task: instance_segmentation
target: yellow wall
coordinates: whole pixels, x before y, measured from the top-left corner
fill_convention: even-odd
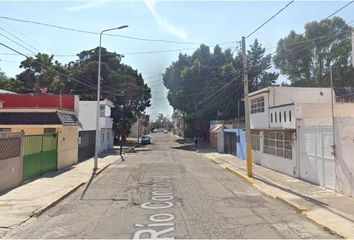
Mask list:
[[[44,128],[56,128],[57,130],[63,126],[61,125],[0,125],[0,128],[10,128],[11,130],[11,132],[20,132],[24,131],[25,135],[32,135],[43,134],[44,132]]]
[[[62,169],[63,168],[74,164],[77,163],[78,159],[78,126],[63,126],[58,132],[58,169]]]

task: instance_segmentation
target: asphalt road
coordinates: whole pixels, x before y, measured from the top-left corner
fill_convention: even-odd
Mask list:
[[[124,162],[118,161],[108,168],[88,185],[82,187],[63,201],[37,218],[18,228],[6,237],[19,238],[166,238],[318,238],[333,238],[337,237],[304,217],[282,202],[265,196],[233,174],[219,167],[178,142],[176,138],[169,134],[157,133],[152,135],[154,144],[139,149],[135,152],[127,155]]]

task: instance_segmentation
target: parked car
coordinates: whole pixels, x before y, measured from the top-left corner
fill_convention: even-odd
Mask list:
[[[168,131],[166,130],[162,131],[165,133],[168,133]]]
[[[141,144],[151,144],[151,137],[149,136],[144,135],[146,136],[141,137]]]

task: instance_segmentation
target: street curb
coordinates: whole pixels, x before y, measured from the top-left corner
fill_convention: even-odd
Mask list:
[[[307,215],[308,209],[290,201],[285,198],[282,197],[275,193],[272,193],[269,191],[264,190],[256,181],[242,173],[239,172],[233,168],[226,166],[224,168],[238,176],[254,187],[259,191],[267,196],[274,198],[272,199],[277,199],[283,202],[294,209],[299,213],[311,221],[320,226],[331,233],[336,235],[345,239],[348,239],[344,235],[339,233],[331,227],[326,226],[326,225],[319,222],[314,218]],[[220,162],[218,163],[220,167],[222,163],[218,160],[214,159],[204,156],[215,163]]]
[[[124,153],[128,153],[132,152],[135,148],[140,146],[140,144],[138,144],[134,146],[125,151]]]
[[[39,209],[34,211],[30,217],[37,217],[44,213],[46,211],[53,207],[66,198],[74,192],[79,188],[87,183],[89,181],[83,181],[75,186],[52,202]],[[108,164],[95,173],[96,177],[113,163],[110,163]]]
[[[209,158],[210,160],[217,164],[221,164],[221,161],[220,161],[216,159]]]
[[[50,203],[39,209],[34,211],[30,217],[37,217],[41,215],[43,213],[56,205],[61,201],[77,190],[79,188],[85,184],[87,182],[81,182],[72,188],[64,194],[59,197],[55,200]]]
[[[253,185],[255,184],[255,181],[251,178],[236,170],[235,169],[228,166],[225,167],[227,168],[224,168],[231,172],[235,174],[250,184]]]
[[[98,170],[95,174],[97,176],[98,175],[112,164],[113,163],[110,163],[108,164],[102,168]]]
[[[321,223],[320,223],[312,217],[309,216],[305,213],[300,213],[303,215],[311,221],[319,225],[328,231],[333,234],[335,234],[339,236],[344,239],[353,239],[353,237],[349,236],[350,237],[346,237],[345,235],[338,233],[338,231],[337,231],[332,228],[325,225]]]

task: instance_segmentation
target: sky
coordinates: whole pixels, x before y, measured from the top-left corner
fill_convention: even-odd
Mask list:
[[[233,49],[240,46],[239,42],[242,36],[246,36],[254,30],[290,1],[128,1],[94,0],[92,1],[0,1],[0,41],[26,54],[32,54],[37,51],[53,54],[55,59],[64,64],[77,59],[74,55],[84,50],[93,49],[99,45],[99,35],[75,32],[9,20],[1,18],[6,17],[34,21],[94,32],[129,24],[128,28],[117,30],[110,33],[139,38],[165,40],[173,42],[144,41],[114,36],[103,36],[102,46],[109,50],[125,55],[122,61],[141,72],[146,82],[152,88],[152,106],[146,111],[154,119],[160,113],[170,116],[173,110],[166,97],[167,91],[162,83],[162,73],[172,62],[176,61],[180,52],[190,54],[198,47],[201,42],[213,48],[217,43],[224,49],[229,48]],[[322,20],[344,5],[349,1],[296,1],[248,39],[246,45],[251,44],[256,37],[266,49],[266,53],[273,53],[280,38],[287,36],[291,30],[303,34],[305,22]],[[7,54],[12,52],[0,45],[0,68],[7,76],[12,77],[21,72],[19,64],[25,57]],[[335,15],[341,17],[348,23],[354,20],[354,5],[353,3]],[[21,40],[26,49],[10,41],[6,37],[17,41]],[[284,76],[278,81],[287,81]],[[155,51],[168,51],[157,53]]]

